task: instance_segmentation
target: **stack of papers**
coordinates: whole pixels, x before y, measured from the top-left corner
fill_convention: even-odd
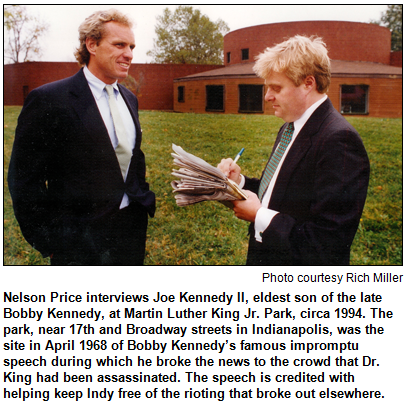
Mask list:
[[[202,159],[184,151],[181,147],[172,144],[174,164],[180,168],[172,171],[172,175],[181,179],[171,182],[177,205],[182,207],[204,201],[212,200],[219,201],[229,206],[227,203],[233,200],[244,200],[248,198],[243,191],[235,182],[228,178],[217,168],[212,166]]]

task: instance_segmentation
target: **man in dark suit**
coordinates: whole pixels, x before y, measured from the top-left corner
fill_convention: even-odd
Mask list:
[[[325,46],[321,39],[296,36],[272,48],[268,48],[257,59],[254,70],[265,82],[267,89],[265,100],[272,103],[276,115],[285,121],[278,135],[269,161],[260,179],[242,177],[240,167],[229,158],[221,161],[219,168],[248,192],[248,200],[234,202],[234,212],[238,218],[251,222],[249,246],[247,260],[247,265],[349,265],[350,248],[360,220],[366,197],[369,178],[369,161],[361,139],[356,131],[333,107],[326,94],[330,83],[330,63]]]
[[[72,77],[40,87],[29,94],[19,117],[10,165],[8,181],[17,220],[27,241],[45,257],[50,256],[52,265],[142,265],[144,259],[148,214],[153,217],[155,209],[155,196],[145,179],[145,158],[141,148],[142,133],[138,116],[138,102],[135,95],[116,82],[127,77],[135,46],[131,20],[114,9],[95,13],[84,21],[79,28],[80,44],[75,57],[84,68]],[[110,89],[111,97],[106,93]]]

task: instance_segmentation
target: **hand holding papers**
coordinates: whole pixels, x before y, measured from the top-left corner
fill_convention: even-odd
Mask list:
[[[185,206],[208,200],[214,200],[219,201],[228,206],[227,202],[234,200],[243,200],[248,199],[246,195],[235,182],[228,178],[217,168],[212,166],[202,159],[184,151],[181,147],[172,144],[174,164],[180,168],[173,170],[172,174],[181,180],[175,180],[171,183],[175,197],[178,206]]]

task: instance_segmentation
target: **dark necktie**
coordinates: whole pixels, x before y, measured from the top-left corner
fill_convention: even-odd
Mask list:
[[[280,161],[285,151],[291,140],[294,131],[294,127],[293,123],[289,123],[285,129],[280,142],[276,150],[268,162],[263,175],[260,185],[258,195],[260,201],[262,202],[263,197],[270,183]]]

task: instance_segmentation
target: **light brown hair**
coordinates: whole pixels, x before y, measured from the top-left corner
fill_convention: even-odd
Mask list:
[[[327,54],[326,46],[322,39],[318,37],[308,37],[297,35],[271,48],[268,48],[262,53],[256,57],[256,62],[253,69],[257,75],[265,80],[273,72],[283,73],[298,86],[302,83],[306,77],[311,76],[315,77],[318,93],[326,93],[330,85],[331,79],[331,73],[330,60]]]
[[[106,11],[97,11],[87,18],[79,27],[79,40],[80,44],[75,52],[75,56],[80,65],[87,65],[90,59],[90,54],[86,46],[86,38],[93,38],[98,44],[103,37],[105,32],[104,28],[106,23],[113,21],[131,28],[133,27],[133,23],[126,15],[115,9],[110,9]]]

